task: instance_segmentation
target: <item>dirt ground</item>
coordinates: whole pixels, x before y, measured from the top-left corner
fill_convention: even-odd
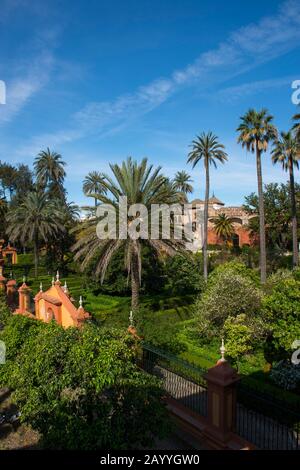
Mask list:
[[[0,424],[0,450],[33,449],[39,449],[39,445],[38,445],[40,438],[39,434],[28,426],[21,424],[18,421],[13,424],[7,423]],[[0,415],[6,414],[9,416],[14,415],[17,411],[16,407],[11,403],[9,389],[0,389]]]

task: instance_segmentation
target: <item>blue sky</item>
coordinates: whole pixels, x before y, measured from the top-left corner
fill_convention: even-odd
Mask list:
[[[185,163],[190,143],[196,134],[210,130],[217,134],[226,147],[229,157],[228,163],[211,172],[211,190],[227,204],[242,204],[245,195],[256,190],[255,158],[237,145],[235,132],[241,115],[250,107],[267,107],[274,116],[276,125],[284,131],[291,127],[291,117],[297,110],[291,101],[291,82],[300,78],[300,0],[254,0],[243,8],[241,1],[157,0],[50,0],[0,0],[0,79],[7,83],[7,104],[0,106],[0,160],[32,164],[37,153],[48,146],[62,155],[67,164],[66,184],[70,200],[80,204],[87,202],[81,191],[83,177],[91,170],[109,171],[109,162],[120,162],[129,155],[139,159],[145,156],[155,165],[162,165],[164,173],[171,177],[181,168],[190,172],[194,180],[194,197],[204,197],[204,174],[202,166],[192,169]],[[273,167],[268,154],[264,156],[263,173],[265,182],[287,180],[280,167]]]

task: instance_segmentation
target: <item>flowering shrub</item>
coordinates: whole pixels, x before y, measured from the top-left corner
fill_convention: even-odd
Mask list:
[[[235,317],[241,314],[245,314],[248,316],[252,316],[259,312],[261,304],[261,292],[250,279],[235,273],[230,269],[226,271],[221,270],[210,279],[207,287],[204,293],[195,303],[195,313],[198,318],[198,322],[200,333],[203,337],[209,338],[217,334],[220,335],[222,329],[225,321],[228,317]]]

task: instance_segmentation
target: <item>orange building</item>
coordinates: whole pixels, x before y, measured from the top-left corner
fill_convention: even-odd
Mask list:
[[[19,298],[19,305],[13,314],[19,314],[28,316],[47,322],[54,320],[60,325],[64,327],[74,326],[77,327],[90,317],[89,313],[84,310],[82,303],[82,299],[80,296],[79,306],[78,308],[73,304],[66,283],[62,287],[59,278],[59,274],[57,274],[56,281],[52,280],[52,284],[50,288],[44,292],[41,284],[40,290],[34,298],[34,309],[31,308],[30,295],[31,290],[29,288],[26,284],[25,280],[18,290]]]

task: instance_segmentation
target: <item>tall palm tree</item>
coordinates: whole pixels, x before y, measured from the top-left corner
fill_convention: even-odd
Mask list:
[[[55,152],[50,151],[48,147],[46,150],[41,151],[35,159],[34,168],[36,173],[37,181],[38,186],[43,189],[48,188],[49,194],[55,198],[65,199],[65,191],[63,185],[66,174],[64,167],[66,164],[62,159],[61,155]]]
[[[230,218],[225,215],[227,214],[222,213],[217,216],[217,218],[213,220],[213,222],[216,234],[225,241],[226,241],[231,238],[234,233],[234,228]]]
[[[293,127],[293,129],[295,132],[295,136],[298,142],[300,142],[300,113],[293,116],[293,120],[296,121]]]
[[[292,215],[292,228],[293,250],[293,267],[297,266],[299,261],[297,231],[297,220],[296,199],[295,192],[294,169],[295,166],[299,170],[300,148],[300,144],[291,131],[288,132],[281,132],[280,137],[275,140],[272,155],[272,160],[274,164],[281,163],[283,170],[289,171],[290,185],[290,191]]]
[[[81,267],[83,271],[91,262],[96,262],[95,273],[103,282],[107,268],[114,254],[119,250],[123,250],[126,269],[131,280],[132,300],[132,310],[137,311],[139,304],[139,293],[142,271],[142,257],[141,252],[143,243],[147,245],[158,255],[165,254],[172,256],[184,249],[184,242],[180,240],[175,240],[171,235],[170,239],[164,237],[163,233],[159,239],[145,238],[132,239],[130,236],[125,239],[120,237],[116,238],[109,234],[107,239],[98,239],[96,232],[96,228],[99,218],[91,218],[83,221],[78,230],[78,240],[73,247],[76,260],[82,260]],[[148,165],[148,159],[144,159],[139,163],[129,158],[120,165],[114,164],[110,165],[113,177],[105,175],[104,184],[108,194],[97,194],[98,200],[115,208],[118,222],[120,213],[118,203],[121,196],[126,196],[128,207],[134,204],[143,204],[149,212],[152,204],[170,204],[178,202],[178,195],[162,174],[160,174],[161,167],[154,169],[152,165]],[[128,228],[140,218],[136,216],[126,216],[125,222]],[[151,220],[148,222],[150,228]]]
[[[60,232],[64,232],[63,219],[63,214],[59,204],[54,199],[50,199],[48,193],[38,192],[29,192],[26,196],[23,203],[10,211],[7,215],[7,220],[8,224],[7,231],[10,240],[13,241],[19,240],[22,244],[33,243],[34,249],[35,271],[36,278],[38,272],[39,250],[41,241],[46,242],[52,237]]]
[[[178,171],[175,175],[173,182],[174,188],[181,193],[185,202],[187,201],[187,196],[188,194],[193,192],[193,187],[191,184],[193,181],[191,177],[188,173],[183,170],[184,171]]]
[[[216,169],[217,165],[217,161],[223,164],[228,158],[224,145],[218,142],[218,137],[211,132],[205,133],[204,132],[194,140],[193,139],[191,146],[192,150],[188,155],[187,163],[192,163],[193,169],[201,160],[203,161],[206,175],[205,199],[204,212],[204,229],[203,252],[204,279],[207,280],[208,274],[207,242],[208,236],[208,205],[210,189],[210,179],[209,170],[211,163]]]
[[[256,154],[257,178],[258,187],[259,207],[260,239],[260,259],[261,283],[265,283],[266,279],[266,248],[265,225],[264,203],[263,194],[263,186],[261,162],[261,158],[262,152],[266,152],[268,148],[268,144],[273,140],[277,138],[277,132],[276,128],[272,123],[273,118],[265,108],[260,111],[249,109],[245,115],[241,117],[241,123],[237,130],[239,133],[238,142],[249,151]]]
[[[88,173],[83,182],[83,191],[85,195],[90,196],[94,196],[95,198],[95,207],[97,207],[97,197],[95,197],[95,195],[102,194],[106,194],[106,189],[103,184],[104,174],[100,172],[95,171],[91,171],[93,172]]]

